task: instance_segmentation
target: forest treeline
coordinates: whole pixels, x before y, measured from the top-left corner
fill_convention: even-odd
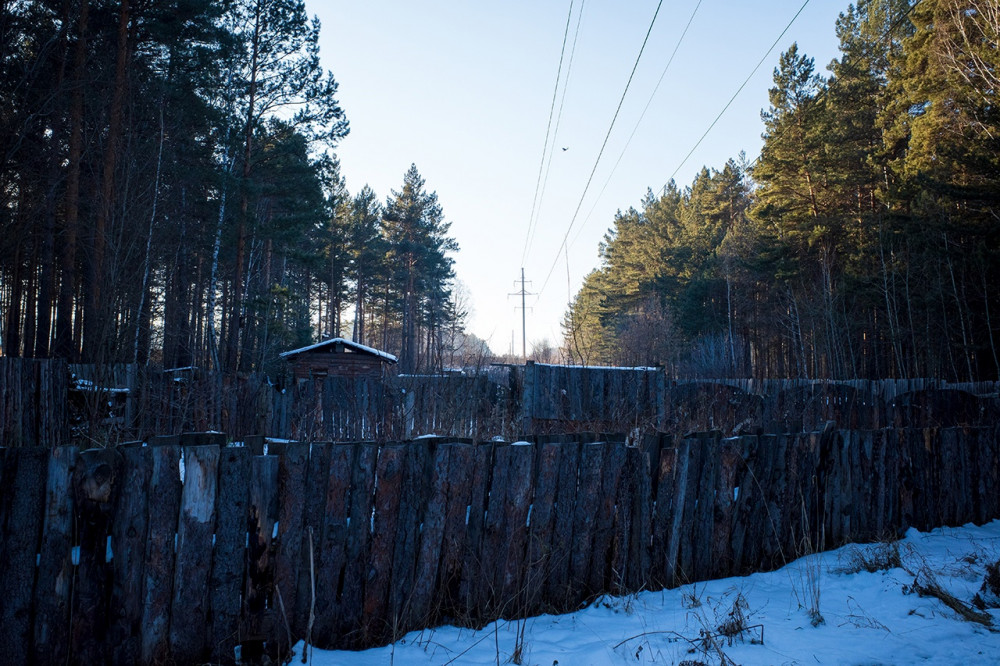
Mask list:
[[[454,292],[451,253],[457,250],[440,204],[414,165],[384,201],[368,187],[348,193],[334,150],[350,130],[333,75],[319,66],[319,21],[308,18],[302,0],[24,0],[0,4],[0,296],[3,355],[60,358],[88,362],[153,362],[167,368],[194,365],[231,372],[261,369],[280,352],[328,336],[344,336],[398,353],[404,371],[440,367],[461,333],[464,310]]]
[[[841,14],[836,26],[841,51],[824,76],[795,44],[782,54],[773,76],[769,108],[762,112],[764,145],[758,160],[732,159],[720,170],[704,168],[686,188],[671,182],[660,192],[649,192],[639,207],[618,213],[600,248],[600,266],[587,277],[564,318],[565,350],[577,363],[662,364],[679,374],[756,377],[849,378],[936,377],[960,381],[998,378],[1000,315],[1000,5],[994,0],[862,0]]]

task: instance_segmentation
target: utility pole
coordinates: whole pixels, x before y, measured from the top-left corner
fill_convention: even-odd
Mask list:
[[[526,352],[526,312],[527,310],[525,302],[526,296],[536,294],[527,292],[525,287],[526,283],[524,269],[522,266],[521,270],[520,287],[520,291],[507,294],[510,296],[521,296],[522,324],[522,352],[523,360],[527,361]],[[515,285],[518,283],[515,280]]]

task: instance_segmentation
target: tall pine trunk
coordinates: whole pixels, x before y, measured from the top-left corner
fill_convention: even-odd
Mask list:
[[[228,342],[225,367],[228,372],[234,373],[238,370],[241,332],[243,315],[242,306],[244,298],[245,277],[244,268],[246,254],[247,232],[249,209],[249,183],[251,172],[252,146],[256,97],[259,54],[261,34],[261,2],[255,5],[254,31],[251,49],[251,77],[249,87],[244,149],[243,177],[237,235],[237,240]]]
[[[43,236],[41,254],[41,273],[39,279],[38,302],[38,319],[34,346],[35,357],[46,358],[50,355],[52,340],[52,314],[56,290],[55,249],[57,195],[60,178],[60,160],[54,154],[49,162],[43,217]],[[63,93],[65,82],[65,73],[68,56],[69,43],[68,38],[71,1],[63,0],[61,12],[61,21],[55,89]],[[64,118],[60,104],[60,112],[56,112],[53,127],[53,137],[61,138],[64,130]]]
[[[153,231],[156,216],[159,193],[163,148],[165,133],[161,99],[161,108],[159,117],[160,131],[153,195],[152,208],[147,233],[143,265],[143,276],[138,307],[132,357],[133,363],[145,362],[148,358],[148,348],[149,337],[148,328],[150,319],[149,294],[149,286],[151,270],[151,262],[150,258],[152,245]]]
[[[121,0],[119,15],[115,76],[102,174],[102,189],[92,232],[90,261],[88,265],[87,296],[84,317],[84,357],[89,363],[103,359],[109,331],[109,313],[104,301],[106,234],[116,193],[115,173],[123,128],[123,118],[129,56],[129,39],[130,7],[129,0]]]
[[[77,285],[76,257],[79,232],[79,209],[83,130],[83,108],[85,81],[89,1],[83,0],[80,4],[80,9],[77,21],[77,42],[74,54],[72,96],[70,106],[70,134],[68,152],[67,182],[64,206],[64,225],[60,250],[60,267],[61,279],[57,307],[57,316],[54,355],[73,361],[77,358],[78,348],[75,343],[74,321],[75,307],[74,297]]]

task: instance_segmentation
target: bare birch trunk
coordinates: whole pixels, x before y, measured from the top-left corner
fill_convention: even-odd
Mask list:
[[[144,260],[143,277],[137,314],[136,330],[134,338],[132,360],[136,364],[139,360],[140,342],[143,325],[146,320],[144,313],[147,306],[147,295],[149,287],[151,268],[150,258],[154,225],[156,217],[160,183],[163,147],[165,134],[162,101],[159,115],[160,125],[160,131],[151,213],[147,233]]]

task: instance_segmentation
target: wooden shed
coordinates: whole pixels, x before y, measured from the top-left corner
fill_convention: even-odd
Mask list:
[[[279,355],[292,364],[293,374],[296,380],[317,379],[324,379],[329,376],[378,378],[383,375],[384,365],[397,363],[397,358],[391,354],[342,338],[332,338],[316,344],[285,352]]]

